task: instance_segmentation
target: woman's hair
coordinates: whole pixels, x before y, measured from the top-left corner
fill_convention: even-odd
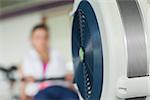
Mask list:
[[[35,25],[32,30],[31,37],[33,36],[35,30],[39,29],[43,29],[47,31],[49,31],[48,27],[46,26],[48,25],[42,24],[37,24],[39,25]]]

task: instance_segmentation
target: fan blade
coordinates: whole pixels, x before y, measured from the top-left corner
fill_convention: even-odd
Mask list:
[[[92,42],[93,41],[89,40],[87,45],[85,49],[85,56],[84,61],[86,64],[88,68],[92,73],[93,71],[93,51]]]
[[[85,91],[86,92],[85,89],[86,88],[82,88],[86,86],[85,85],[84,79],[85,81],[83,69],[83,63],[82,65],[81,61],[76,69],[75,74],[75,81],[77,84],[79,88],[79,91],[81,91],[81,96],[84,97],[85,97],[85,93],[86,95]]]

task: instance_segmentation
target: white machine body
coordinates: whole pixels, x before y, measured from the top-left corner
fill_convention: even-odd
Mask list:
[[[117,87],[116,95],[121,98],[128,98],[139,97],[146,96],[150,96],[150,77],[142,77],[138,78],[130,78],[132,79],[128,78],[121,78],[118,80]]]
[[[148,98],[149,95],[150,97],[150,78],[149,76],[145,77],[129,78],[127,78],[128,55],[126,54],[128,53],[127,48],[127,42],[125,36],[125,31],[124,27],[119,10],[116,0],[87,0],[91,5],[96,15],[96,16],[101,33],[102,43],[103,48],[104,68],[103,73],[104,71],[103,79],[104,77],[103,84],[103,88],[100,100],[124,100],[127,98],[129,98],[147,96],[147,99],[148,100],[150,100],[150,98]],[[146,36],[147,58],[148,56],[149,61],[147,64],[150,70],[150,28],[149,24],[150,20],[150,5],[148,0],[137,0],[138,3],[141,10],[144,29]],[[77,8],[79,4],[82,0],[75,0],[73,12],[72,10],[71,14],[73,15],[77,9]]]

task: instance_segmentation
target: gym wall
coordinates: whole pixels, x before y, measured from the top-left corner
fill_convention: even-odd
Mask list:
[[[60,50],[66,58],[68,62],[69,66],[71,63],[71,26],[71,19],[69,15],[69,14],[72,9],[72,5],[65,5],[67,6],[63,6],[51,9],[44,11],[32,13],[27,14],[11,18],[3,20],[4,21],[0,20],[0,61],[0,65],[21,64],[23,57],[27,54],[31,47],[29,41],[29,37],[32,27],[38,23],[40,23],[42,17],[45,16],[47,17],[47,24],[50,29],[51,39],[51,43],[52,47],[54,47]]]

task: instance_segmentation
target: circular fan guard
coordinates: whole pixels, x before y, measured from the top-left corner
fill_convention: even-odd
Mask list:
[[[73,60],[75,68],[75,82],[76,82],[82,97],[85,99],[99,99],[101,95],[102,90],[103,76],[103,60],[102,45],[101,41],[100,32],[95,14],[89,2],[87,1],[81,1],[77,10],[75,13],[73,21],[72,36],[72,48]]]

